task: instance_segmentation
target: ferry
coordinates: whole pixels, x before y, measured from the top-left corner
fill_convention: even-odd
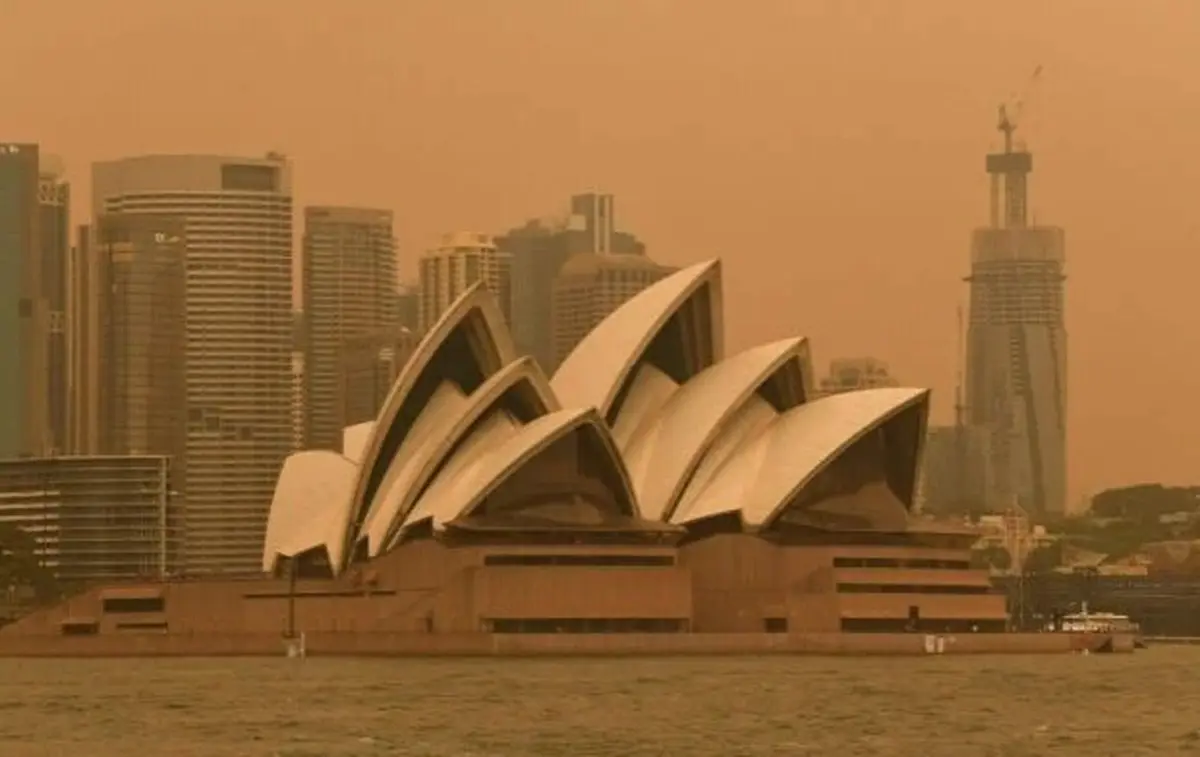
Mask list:
[[[1146,648],[1139,624],[1131,620],[1127,615],[1107,612],[1093,612],[1089,611],[1085,602],[1080,612],[1063,615],[1058,630],[1073,633],[1112,633],[1129,634],[1134,637],[1134,647],[1139,648]]]

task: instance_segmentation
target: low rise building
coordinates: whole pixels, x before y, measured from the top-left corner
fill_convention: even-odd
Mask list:
[[[180,519],[174,505],[170,458],[156,455],[106,455],[0,459],[0,522],[19,528],[31,538],[38,565],[51,572],[62,585],[73,585],[150,578],[161,579],[175,573],[179,558]]]

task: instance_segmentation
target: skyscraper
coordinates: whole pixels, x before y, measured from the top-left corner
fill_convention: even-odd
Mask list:
[[[47,308],[46,333],[46,369],[45,386],[47,408],[45,452],[52,455],[64,453],[69,446],[68,435],[68,364],[67,318],[68,298],[67,275],[71,245],[70,236],[70,185],[65,181],[62,162],[43,153],[40,157],[38,195],[39,209],[38,230],[42,293]]]
[[[536,219],[497,238],[497,246],[511,257],[511,332],[520,352],[534,356],[547,373],[552,373],[557,364],[552,327],[554,282],[562,266],[573,253],[572,236],[561,221]]]
[[[419,329],[420,295],[419,288],[416,284],[408,283],[400,283],[396,293],[396,324],[416,334]]]
[[[397,326],[396,252],[391,211],[345,207],[306,207],[302,253],[302,305],[305,321],[303,372],[305,377],[305,448],[341,450],[343,427],[367,419],[347,416],[348,402],[359,400],[355,386],[345,381],[350,352],[357,356],[363,349],[363,340],[373,341],[378,333]],[[364,388],[363,393],[373,394],[373,389]]]
[[[49,315],[43,284],[43,263],[41,259],[39,185],[39,147],[34,144],[0,144],[0,352],[5,367],[0,372],[0,458],[43,455],[48,449],[47,340]]]
[[[189,572],[258,572],[267,514],[282,461],[291,450],[292,208],[290,163],[282,156],[271,154],[262,159],[195,155],[138,157],[96,164],[93,169],[93,216],[136,212],[177,216],[184,221],[187,243],[187,280],[186,287],[187,477],[184,536],[186,568]]]
[[[186,231],[182,218],[156,214],[126,213],[98,217],[89,256],[83,261],[87,271],[83,286],[69,287],[89,317],[70,320],[88,330],[72,337],[86,349],[81,386],[89,390],[72,393],[73,424],[82,424],[90,446],[73,452],[115,460],[162,456],[172,492],[163,498],[155,527],[164,529],[162,565],[177,569],[183,556],[181,540],[186,526],[182,495],[187,486],[186,283]]]
[[[571,196],[567,214],[556,218],[534,219],[496,238],[497,247],[511,257],[512,284],[511,299],[511,326],[515,342],[521,351],[533,355],[547,372],[552,373],[557,366],[557,355],[552,327],[554,282],[564,264],[573,254],[590,254],[645,255],[645,246],[633,234],[616,229],[614,195],[589,193]]]
[[[424,334],[440,316],[469,286],[481,281],[496,298],[507,321],[511,322],[511,276],[510,255],[499,250],[491,235],[468,232],[454,232],[443,236],[439,246],[423,255],[419,262],[419,287],[420,307],[418,315],[419,330]]]
[[[141,213],[104,215],[97,219],[93,261],[95,331],[88,337],[95,340],[92,382],[97,388],[92,415],[96,428],[96,453],[104,455],[170,455],[174,486],[185,487],[187,439],[186,344],[186,228],[181,218]]]
[[[645,255],[645,246],[635,235],[617,229],[615,209],[615,199],[612,194],[591,192],[573,195],[570,200],[570,211],[566,226],[574,237],[571,245],[573,253],[586,252],[594,254]]]
[[[593,193],[576,194],[571,199],[571,228],[584,232],[588,241],[588,252],[599,255],[616,253],[614,246],[615,218],[613,194]]]
[[[552,327],[556,352],[555,365],[560,364],[589,332],[610,314],[635,295],[677,269],[659,264],[642,255],[598,255],[586,253],[574,256],[565,263],[554,283]]]
[[[417,343],[416,334],[401,325],[360,334],[346,339],[342,344],[338,376],[340,401],[338,409],[345,427],[376,419],[399,372],[411,355]],[[339,439],[338,450],[342,447]]]
[[[98,403],[96,338],[98,298],[96,289],[91,224],[83,224],[76,227],[75,242],[69,250],[67,270],[67,299],[66,316],[68,380],[68,429],[67,452],[72,455],[95,454],[99,447],[95,409]]]
[[[988,499],[1002,507],[1018,505],[1031,513],[1062,513],[1066,503],[1066,339],[1064,324],[1064,229],[1028,224],[1027,178],[1032,169],[1032,154],[1012,142],[1015,125],[1001,108],[999,128],[1004,137],[1004,152],[987,155],[986,167],[991,179],[990,226],[975,230],[972,241],[970,285],[970,310],[967,335],[965,416],[967,424],[986,428],[991,438],[987,446],[991,480],[996,489]]]
[[[988,447],[992,436],[984,426],[959,426],[932,426],[928,429],[922,457],[921,486],[923,511],[945,515],[978,515],[1003,510],[1003,503],[989,501],[994,496],[995,482],[990,478],[994,472]]]

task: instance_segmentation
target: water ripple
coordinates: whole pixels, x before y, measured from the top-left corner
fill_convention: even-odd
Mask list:
[[[0,661],[0,755],[10,757],[171,755],[175,757],[331,757],[411,755],[425,757],[756,757],[760,755],[885,755],[935,757],[1049,755],[1200,755],[1200,649],[1161,649],[1131,655],[1099,656],[866,659],[798,658],[731,658],[632,660],[421,660],[287,659]]]

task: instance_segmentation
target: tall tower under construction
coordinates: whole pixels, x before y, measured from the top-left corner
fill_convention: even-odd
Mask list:
[[[1062,228],[1029,223],[1028,179],[1033,163],[1031,153],[1013,141],[1016,124],[1002,105],[997,126],[1003,137],[1003,151],[987,155],[986,168],[991,181],[989,226],[973,231],[971,256],[969,321],[967,331],[965,421],[988,435],[988,506],[997,509],[1018,505],[1031,514],[1062,514],[1066,500],[1066,336],[1064,324],[1064,286],[1065,236]]]

